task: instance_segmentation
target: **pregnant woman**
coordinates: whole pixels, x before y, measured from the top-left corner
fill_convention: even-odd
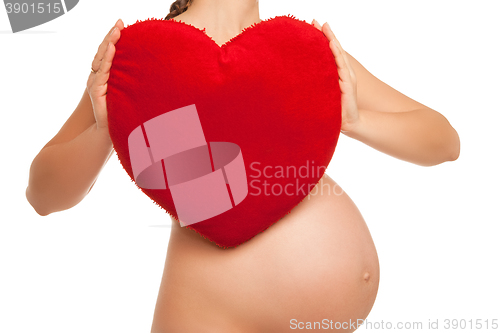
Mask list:
[[[351,332],[357,329],[348,323],[361,321],[367,317],[375,301],[379,282],[379,265],[375,247],[364,219],[354,203],[335,181],[325,174],[310,194],[286,216],[255,237],[235,248],[223,249],[173,220],[164,271],[152,323],[151,333],[178,332],[250,333],[283,332],[301,328],[329,329],[338,332]],[[460,150],[459,137],[451,125],[441,114],[395,90],[375,77],[341,47],[327,23],[321,26],[314,20],[313,25],[324,33],[337,63],[342,105],[342,133],[389,155],[418,165],[429,166],[458,159]],[[58,133],[42,149],[32,163],[26,196],[36,211],[43,216],[75,206],[89,193],[101,169],[112,154],[113,149],[108,130],[106,100],[107,83],[117,43],[124,25],[119,19],[99,47],[81,101]],[[260,22],[258,0],[183,0],[174,2],[166,19],[184,22],[204,31],[220,46],[253,24]]]

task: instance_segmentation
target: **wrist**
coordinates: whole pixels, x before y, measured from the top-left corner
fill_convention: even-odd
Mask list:
[[[361,130],[364,122],[364,110],[358,109],[358,112],[356,120],[343,122],[342,125],[341,132],[346,135],[350,137],[353,137],[360,133]]]
[[[109,129],[106,127],[98,127],[96,122],[92,126],[94,135],[99,138],[103,145],[111,149],[113,148],[113,144],[109,134]]]

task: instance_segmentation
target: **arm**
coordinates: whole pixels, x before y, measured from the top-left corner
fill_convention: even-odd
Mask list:
[[[410,98],[389,86],[371,74],[355,59],[343,49],[326,22],[322,28],[316,21],[314,25],[323,32],[328,39],[339,70],[339,82],[342,93],[342,131],[345,135],[358,140],[382,152],[405,161],[424,166],[430,166],[457,159],[460,151],[460,142],[458,134],[442,114]]]
[[[449,123],[446,118],[436,111],[429,108],[421,108],[403,112],[388,112],[365,109],[359,109],[359,120],[353,128],[342,132],[348,136],[358,140],[380,151],[397,158],[422,166],[433,166],[448,161],[456,160],[459,156],[460,146],[458,134]]]
[[[111,155],[113,148],[107,127],[106,92],[106,84],[115,50],[114,45],[118,40],[124,23],[120,20],[114,25],[119,29],[111,30],[101,44],[92,64],[92,68],[99,68],[97,74],[91,73],[81,100],[77,107],[59,131],[41,150],[32,162],[29,173],[29,182],[26,191],[26,197],[37,213],[43,216],[51,213],[68,209],[76,205],[89,193],[101,170]]]
[[[86,90],[79,105],[57,135],[43,147],[31,164],[29,175],[29,182],[26,191],[26,197],[37,213],[44,216],[54,212],[68,209],[76,205],[88,194],[100,171],[111,155],[112,151],[112,144],[107,132],[97,129],[88,94]]]

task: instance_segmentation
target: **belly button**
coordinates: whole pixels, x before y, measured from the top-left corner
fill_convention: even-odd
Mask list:
[[[370,274],[367,272],[366,272],[363,277],[364,281],[367,282],[368,282],[370,278]]]

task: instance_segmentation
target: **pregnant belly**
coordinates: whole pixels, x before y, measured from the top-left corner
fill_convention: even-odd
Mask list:
[[[204,239],[193,231],[179,226],[177,222],[173,221],[164,270],[153,321],[152,333],[175,332],[287,332],[293,329],[314,327],[323,332],[328,325],[337,332],[353,332],[353,327],[347,328],[345,323],[365,319],[372,308],[378,290],[379,266],[376,250],[369,231],[361,214],[351,199],[329,176],[325,175],[308,196],[285,217],[249,241],[235,248],[225,250]],[[342,322],[345,329],[338,329]]]

